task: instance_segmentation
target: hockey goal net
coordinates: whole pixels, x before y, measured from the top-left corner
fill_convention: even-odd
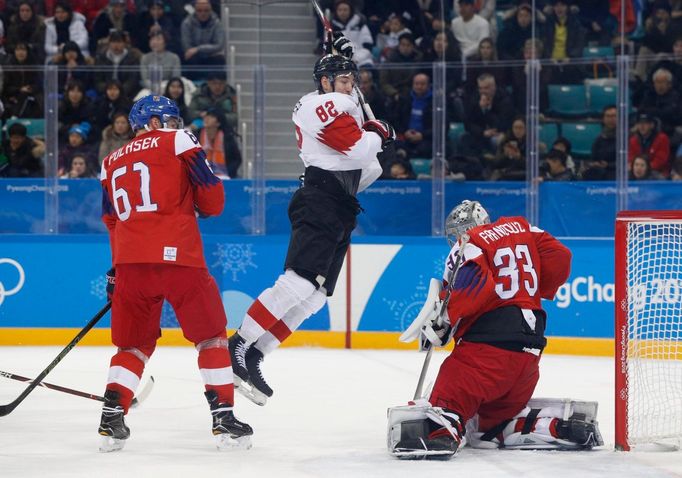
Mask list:
[[[615,323],[616,355],[615,399],[616,403],[615,443],[617,449],[629,450],[633,447],[647,447],[656,444],[678,447],[682,444],[682,211],[628,211],[617,214],[615,239],[616,267]]]

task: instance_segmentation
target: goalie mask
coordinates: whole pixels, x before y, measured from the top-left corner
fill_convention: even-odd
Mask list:
[[[453,209],[446,218],[445,227],[446,236],[450,247],[454,246],[462,235],[472,228],[481,225],[490,223],[490,219],[486,210],[482,207],[480,203],[476,201],[465,200]]]
[[[352,76],[355,84],[359,84],[358,77],[358,69],[356,64],[351,60],[341,55],[325,55],[315,62],[313,77],[319,93],[324,94],[321,82],[322,77],[328,78],[333,87],[336,76]]]

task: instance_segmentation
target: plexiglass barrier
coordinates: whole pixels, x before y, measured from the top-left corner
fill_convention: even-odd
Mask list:
[[[385,175],[359,197],[364,208],[356,235],[442,235],[445,214],[462,199],[478,199],[494,216],[520,214],[560,236],[612,236],[614,212],[623,209],[682,209],[682,188],[676,166],[677,148],[682,140],[678,89],[682,91],[682,42],[666,51],[653,51],[647,38],[653,34],[648,23],[634,21],[629,11],[607,12],[599,30],[586,20],[605,12],[518,8],[499,1],[488,38],[473,46],[459,36],[457,11],[444,6],[417,12],[412,35],[398,40],[371,12],[365,17],[375,45],[355,51],[360,64],[359,87],[377,117],[391,122],[399,133],[393,149],[381,157]],[[115,68],[92,65],[3,66],[4,87],[0,173],[0,233],[104,233],[99,217],[101,193],[97,178],[102,158],[133,138],[126,117],[134,100],[148,94],[163,94],[177,100],[185,126],[197,135],[220,175],[225,177],[226,209],[220,217],[202,221],[203,232],[238,234],[287,234],[287,203],[305,169],[299,157],[291,112],[300,97],[315,90],[312,67],[319,56],[319,26],[307,2],[230,1],[223,12],[227,43],[224,63],[172,69],[154,62]],[[565,14],[570,34],[566,45],[556,41],[557,17]],[[282,23],[297,16],[298,28],[285,29]],[[677,100],[675,111],[665,99]]]

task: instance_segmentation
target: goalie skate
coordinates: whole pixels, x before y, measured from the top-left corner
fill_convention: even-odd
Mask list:
[[[433,407],[425,400],[419,400],[417,404],[388,408],[388,432],[387,443],[390,454],[400,459],[415,460],[421,459],[432,460],[447,460],[456,454],[462,442],[463,428],[459,417],[452,412],[438,407]]]

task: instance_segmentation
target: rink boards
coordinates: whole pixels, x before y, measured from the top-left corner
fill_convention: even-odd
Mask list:
[[[110,267],[108,236],[95,234],[51,236],[33,235],[0,235],[0,345],[25,345],[65,344],[106,302],[104,273]],[[412,348],[398,342],[397,337],[410,323],[423,305],[430,277],[441,277],[448,246],[440,237],[356,237],[350,253],[350,281],[346,261],[334,295],[320,312],[305,322],[286,345],[347,346],[347,327],[352,348]],[[547,335],[551,337],[548,352],[594,355],[613,355],[613,304],[614,296],[613,239],[564,239],[573,254],[572,272],[568,281],[559,291],[554,301],[545,301],[544,306],[548,313]],[[246,236],[204,235],[204,244],[208,267],[218,283],[231,329],[238,327],[245,311],[256,296],[272,284],[281,271],[288,240],[287,236]],[[166,303],[161,321],[164,331],[160,344],[174,345],[187,344],[180,332],[172,309]],[[97,345],[110,344],[107,315],[82,343]],[[680,294],[671,296],[671,300],[680,301]]]

